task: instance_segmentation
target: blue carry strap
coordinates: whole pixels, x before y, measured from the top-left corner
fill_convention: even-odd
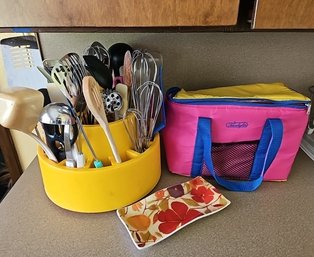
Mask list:
[[[261,184],[263,180],[263,176],[274,159],[278,151],[282,141],[283,129],[282,121],[279,119],[267,119],[264,126],[262,134],[255,156],[249,180],[245,181],[232,180],[228,180],[218,176],[215,172],[211,154],[212,143],[211,136],[211,119],[200,117],[198,123],[198,127],[192,169],[191,175],[194,176],[200,175],[204,159],[206,165],[212,176],[217,182],[217,183],[226,188],[233,191],[252,191],[258,188]]]

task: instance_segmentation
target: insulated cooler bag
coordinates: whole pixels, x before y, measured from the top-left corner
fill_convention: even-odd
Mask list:
[[[186,176],[212,176],[221,185],[230,190],[241,191],[254,191],[264,180],[273,181],[283,181],[287,179],[297,152],[308,121],[308,111],[310,99],[290,89],[280,82],[270,84],[258,84],[224,87],[193,91],[187,91],[177,88],[172,88],[167,91],[166,108],[167,124],[162,134],[168,167],[171,172]]]

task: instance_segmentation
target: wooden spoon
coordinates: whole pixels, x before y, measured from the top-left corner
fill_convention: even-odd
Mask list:
[[[100,87],[96,80],[91,76],[86,76],[83,80],[83,93],[88,107],[104,131],[106,136],[108,140],[112,151],[116,162],[120,163],[122,162],[115,143],[110,130],[106,115],[102,98],[99,89]]]

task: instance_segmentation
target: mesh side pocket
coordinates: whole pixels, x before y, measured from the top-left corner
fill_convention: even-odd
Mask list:
[[[249,178],[253,163],[254,157],[259,141],[253,141],[249,142],[225,143],[212,143],[212,158],[215,172],[218,176],[223,177],[227,179],[242,180],[246,180]],[[203,176],[210,175],[208,168],[203,160],[202,173]]]

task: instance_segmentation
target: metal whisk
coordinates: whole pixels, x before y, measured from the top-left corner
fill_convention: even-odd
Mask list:
[[[137,89],[141,86],[147,81],[156,82],[158,70],[157,64],[152,54],[145,50],[135,50],[132,55],[132,80],[131,95],[133,104],[136,109],[140,100],[139,101],[139,96],[137,92]]]
[[[133,109],[129,109],[124,115],[123,120],[128,133],[133,144],[134,150],[141,152],[145,151],[149,146],[150,142],[153,137],[153,133],[156,122],[163,102],[163,96],[162,92],[157,84],[151,81],[148,81],[136,89],[136,95],[138,96],[138,100],[137,107]],[[127,115],[131,113],[134,114],[135,122],[127,120]]]

